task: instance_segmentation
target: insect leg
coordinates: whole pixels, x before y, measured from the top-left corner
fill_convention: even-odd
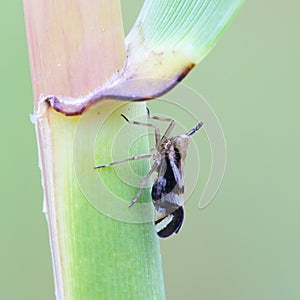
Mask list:
[[[96,166],[93,168],[96,169],[103,168],[111,166],[133,160],[137,160],[141,159],[150,158],[154,156],[151,154],[141,154],[139,155],[138,155],[128,158],[118,161],[112,162],[107,164]]]
[[[147,106],[146,110],[147,108],[147,114],[148,118],[157,120],[161,121],[165,121],[170,122],[174,120],[171,118],[165,117],[167,118],[153,115],[152,116],[150,110]]]
[[[175,126],[175,120],[172,120],[168,127],[167,128],[162,138],[163,139],[166,137],[168,137],[174,128]]]
[[[196,132],[203,126],[203,122],[201,122],[197,124],[196,127],[193,128],[185,134],[188,136],[191,136],[192,135]]]
[[[170,134],[173,129],[175,125],[175,120],[170,118],[165,118],[157,116],[151,115],[150,110],[147,106],[147,112],[148,118],[155,119],[155,120],[164,121],[170,122],[170,123],[165,132],[161,140],[162,140]]]
[[[155,125],[153,124],[140,122],[136,121],[132,121],[128,119],[125,115],[121,114],[122,117],[130,124],[138,125],[143,126],[154,128],[155,132],[156,148],[160,140],[160,133],[159,128]]]
[[[159,162],[157,161],[155,161],[150,170],[141,181],[139,185],[139,189],[137,193],[131,202],[129,206],[130,207],[132,207],[136,202],[140,196],[142,192],[143,187],[144,187],[152,174],[157,168],[159,164]]]

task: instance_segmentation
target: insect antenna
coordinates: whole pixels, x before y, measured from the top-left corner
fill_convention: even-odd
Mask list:
[[[129,123],[130,123],[129,119],[123,114],[121,114],[122,117]]]
[[[201,122],[197,124],[197,126],[190,130],[186,133],[187,136],[191,136],[192,135],[196,132],[203,126],[203,122]]]

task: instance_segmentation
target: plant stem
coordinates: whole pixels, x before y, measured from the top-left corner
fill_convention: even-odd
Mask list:
[[[164,292],[159,245],[152,223],[125,223],[106,216],[93,207],[82,190],[82,184],[78,178],[74,164],[81,169],[107,178],[107,184],[114,190],[104,189],[100,191],[92,183],[89,189],[90,193],[107,203],[115,198],[115,193],[130,201],[137,190],[121,181],[113,170],[108,170],[103,173],[93,170],[92,158],[86,155],[90,146],[90,132],[94,130],[92,120],[107,121],[101,130],[101,135],[105,137],[97,148],[97,159],[107,161],[114,142],[114,136],[121,125],[120,110],[131,118],[145,114],[145,104],[139,103],[127,104],[120,108],[118,103],[108,100],[85,113],[86,127],[81,126],[82,119],[78,117],[67,117],[54,111],[45,103],[40,101],[42,95],[51,94],[76,97],[87,93],[104,82],[114,72],[121,67],[125,56],[125,50],[120,5],[119,1],[92,0],[88,2],[82,0],[46,1],[23,0],[35,102],[36,128],[45,201],[45,212],[49,228],[50,242],[53,261],[57,299],[164,299]],[[134,137],[137,128],[128,126],[127,144],[121,144],[120,148],[130,146],[130,139]],[[144,140],[136,143],[135,149],[137,153],[146,151]],[[146,173],[148,164],[137,161],[142,173]],[[77,146],[74,158],[74,142]],[[89,175],[83,176],[88,183]],[[107,115],[111,116],[106,120]]]

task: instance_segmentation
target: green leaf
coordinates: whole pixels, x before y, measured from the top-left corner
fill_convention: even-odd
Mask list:
[[[139,16],[134,26],[126,39],[128,44],[127,48],[132,52],[132,56],[135,56],[135,51],[140,52],[143,48],[144,57],[146,56],[144,50],[148,54],[152,52],[159,53],[163,52],[164,57],[170,56],[174,53],[179,56],[182,56],[185,64],[192,63],[196,64],[202,60],[215,44],[217,39],[240,5],[244,1],[238,0],[182,0],[176,1],[172,0],[168,1],[162,0],[156,1],[146,0]],[[144,60],[139,56],[141,62]],[[177,63],[176,59],[173,63]]]

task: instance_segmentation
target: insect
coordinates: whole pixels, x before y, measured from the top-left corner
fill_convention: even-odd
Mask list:
[[[172,137],[170,135],[175,125],[175,120],[151,115],[148,107],[147,110],[147,115],[149,119],[153,119],[161,121],[166,121],[170,123],[162,136],[161,135],[159,129],[156,125],[149,123],[145,123],[129,120],[124,114],[120,115],[130,124],[139,125],[154,128],[155,132],[156,154],[142,154],[121,160],[94,167],[96,169],[108,167],[129,161],[149,158],[153,158],[154,162],[150,170],[142,180],[139,185],[139,189],[128,207],[132,207],[136,202],[140,196],[144,187],[153,173],[157,171],[157,176],[154,180],[151,192],[152,200],[157,214],[155,222],[156,231],[159,237],[164,238],[168,237],[174,233],[178,233],[182,225],[184,218],[184,164],[190,136],[197,132],[203,125],[203,121],[199,123],[185,134]]]

